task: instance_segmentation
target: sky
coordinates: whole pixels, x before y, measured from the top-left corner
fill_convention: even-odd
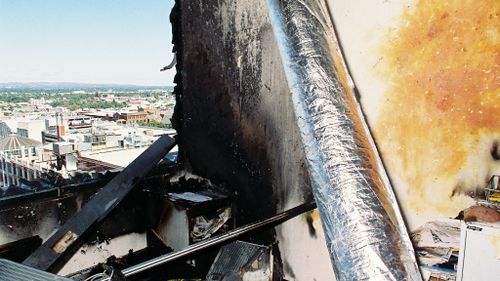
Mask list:
[[[160,68],[172,62],[171,25],[168,17],[175,0],[0,0],[0,83],[15,82],[64,82],[130,84],[139,85],[173,85],[174,70],[160,72]]]

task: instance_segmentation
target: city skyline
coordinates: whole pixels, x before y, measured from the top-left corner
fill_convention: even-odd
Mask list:
[[[144,86],[172,86],[175,70],[160,72],[161,68],[170,63],[173,57],[171,39],[171,27],[169,16],[174,0],[124,1],[111,0],[107,1],[90,0],[85,2],[56,0],[44,1],[28,0],[14,1],[0,0],[0,36],[3,44],[0,44],[0,83],[21,83],[40,82],[106,84],[122,84]]]

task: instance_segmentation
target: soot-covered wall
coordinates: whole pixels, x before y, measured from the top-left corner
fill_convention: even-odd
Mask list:
[[[298,130],[294,121],[288,89],[264,1],[180,1],[182,24],[182,115],[175,117],[183,120],[178,123],[182,153],[185,163],[196,173],[205,176],[218,183],[222,183],[238,192],[239,206],[245,220],[253,220],[283,208],[290,193],[295,192],[300,194],[302,198],[311,198],[307,174],[303,159]]]
[[[236,213],[238,224],[244,224],[295,206],[312,199],[301,143],[291,104],[289,90],[269,18],[265,0],[200,1],[184,0],[177,2],[171,17],[178,60],[176,83],[177,104],[173,122],[179,134],[180,155],[186,166],[196,174],[206,177],[215,183],[224,185],[236,194]],[[285,278],[289,280],[332,280],[332,271],[318,216],[315,212],[299,217],[280,226],[271,235],[277,240],[283,263]]]

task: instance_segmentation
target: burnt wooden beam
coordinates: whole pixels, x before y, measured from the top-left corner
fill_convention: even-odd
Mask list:
[[[26,238],[12,242],[6,244],[0,245],[0,258],[2,258],[17,262],[21,262],[25,259],[37,248],[42,244],[42,239],[38,236],[33,236]]]
[[[29,192],[22,194],[5,197],[0,197],[0,211],[17,207],[22,205],[34,203],[34,202],[72,196],[72,195],[87,191],[90,192],[94,192],[102,187],[111,179],[114,174],[104,176],[98,179],[83,183],[65,185],[60,187],[52,188],[34,192]]]
[[[167,135],[161,137],[93,196],[82,208],[79,212],[74,215],[63,225],[45,242],[22,263],[26,265],[46,271],[55,272],[59,270],[66,262],[80,247],[91,232],[96,229],[105,218],[125,197],[137,185],[140,180],[148,174],[156,165],[175,145],[175,140]]]

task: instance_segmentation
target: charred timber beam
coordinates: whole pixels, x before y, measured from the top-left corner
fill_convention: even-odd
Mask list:
[[[309,202],[275,215],[269,218],[258,221],[232,230],[222,234],[199,242],[191,245],[181,250],[175,251],[141,263],[123,270],[122,273],[127,277],[146,271],[150,269],[187,256],[195,253],[201,250],[226,242],[233,240],[240,236],[244,235],[250,232],[267,227],[271,227],[277,225],[304,213],[312,210],[316,208],[316,204],[313,202]],[[109,281],[111,278],[103,278],[98,281]]]
[[[335,274],[338,281],[351,280],[421,280],[414,254],[397,202],[354,93],[354,87],[350,78],[337,41],[329,6],[330,0],[267,0],[270,16],[291,93],[294,111],[300,132],[313,193],[318,206]]]
[[[27,257],[36,249],[42,244],[42,239],[38,236],[34,236],[26,238],[20,240],[8,243],[0,246],[0,258],[2,258],[17,262],[22,262]]]
[[[20,206],[26,204],[30,204],[39,201],[48,200],[52,199],[57,198],[69,197],[82,192],[94,192],[100,188],[101,188],[110,180],[109,176],[105,176],[105,177],[95,180],[88,182],[77,184],[71,184],[60,187],[43,190],[35,192],[31,192],[17,195],[0,198],[0,211]]]
[[[85,238],[95,230],[98,226],[115,207],[129,194],[142,178],[146,176],[156,165],[175,145],[175,140],[167,135],[161,137],[99,191],[84,205],[80,211],[73,216],[63,225],[54,234],[23,262],[24,264],[41,270],[55,272],[61,268],[65,263],[83,243]]]

